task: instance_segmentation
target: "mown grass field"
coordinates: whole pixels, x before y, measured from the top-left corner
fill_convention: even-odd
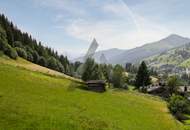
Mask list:
[[[14,65],[16,61],[11,61],[12,64],[0,63],[0,130],[20,130],[24,129],[31,130],[183,130],[183,125],[174,119],[169,113],[165,102],[158,98],[136,92],[113,90],[109,90],[104,93],[97,93],[83,90],[78,88],[80,84],[64,77],[57,77],[46,75],[42,73],[32,71]],[[5,61],[9,59],[0,58]]]
[[[52,76],[61,77],[62,77],[73,80],[78,82],[82,82],[80,81],[82,80],[74,78],[64,74],[57,71],[52,70],[45,67],[41,66],[38,65],[30,62],[26,60],[19,57],[17,59],[15,63],[15,60],[13,60],[2,54],[1,50],[0,52],[0,64],[13,65],[13,66],[22,68],[33,71],[38,72]]]

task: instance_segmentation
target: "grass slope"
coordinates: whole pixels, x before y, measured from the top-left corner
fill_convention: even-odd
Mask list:
[[[0,63],[0,129],[5,130],[13,130],[32,129],[39,130],[84,130],[132,130],[182,130],[183,125],[175,120],[168,112],[166,105],[166,103],[159,99],[151,96],[140,94],[136,92],[109,91],[104,93],[96,93],[83,90],[77,88],[80,84],[64,77],[55,77],[42,74],[38,72],[33,72],[19,67],[15,67],[13,62],[10,64],[4,64]]]
[[[188,68],[190,67],[190,58],[186,60],[181,63],[180,66]]]
[[[17,59],[15,63],[15,60],[13,60],[2,54],[2,52],[0,52],[0,63],[2,64],[11,65],[22,68],[33,71],[38,72],[52,76],[61,77],[62,77],[73,80],[79,82],[83,82],[79,79],[77,79],[64,74],[57,71],[52,70],[42,66],[32,63],[26,60],[19,57]]]
[[[158,55],[155,55],[145,59],[148,63],[150,65],[154,67],[160,67],[160,66],[168,64],[177,66],[186,67],[190,67],[190,44],[185,44],[185,45],[175,48],[174,48],[170,50],[165,52]]]

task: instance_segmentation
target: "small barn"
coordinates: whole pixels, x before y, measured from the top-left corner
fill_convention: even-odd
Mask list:
[[[103,80],[89,80],[91,81],[87,81],[86,83],[88,87],[88,91],[89,90],[97,92],[102,92],[106,91],[106,82]]]

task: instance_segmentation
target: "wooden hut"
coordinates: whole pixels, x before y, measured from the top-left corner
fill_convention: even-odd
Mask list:
[[[102,92],[106,91],[105,85],[106,87],[106,82],[103,80],[89,80],[91,81],[87,81],[86,83],[88,87],[88,91],[89,90],[97,92]]]

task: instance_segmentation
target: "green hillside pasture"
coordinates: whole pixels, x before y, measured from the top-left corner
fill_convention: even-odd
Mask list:
[[[104,130],[183,130],[183,125],[174,119],[169,113],[165,102],[157,98],[135,92],[121,91],[110,90],[104,93],[99,93],[91,92],[80,89],[78,89],[81,85],[63,77],[56,77],[50,76],[37,72],[33,72],[28,70],[5,64],[0,64],[0,129],[5,130],[20,130],[24,129],[35,130]]]
[[[190,65],[190,59],[188,59],[186,60],[179,65],[183,67],[188,67],[189,69]]]
[[[26,69],[32,71],[38,72],[52,76],[61,77],[62,77],[73,80],[73,81],[82,82],[80,79],[77,79],[64,74],[57,71],[52,70],[42,66],[32,63],[22,58],[18,57],[17,60],[10,59],[10,58],[2,54],[2,52],[0,52],[0,64],[12,65],[18,67]]]

